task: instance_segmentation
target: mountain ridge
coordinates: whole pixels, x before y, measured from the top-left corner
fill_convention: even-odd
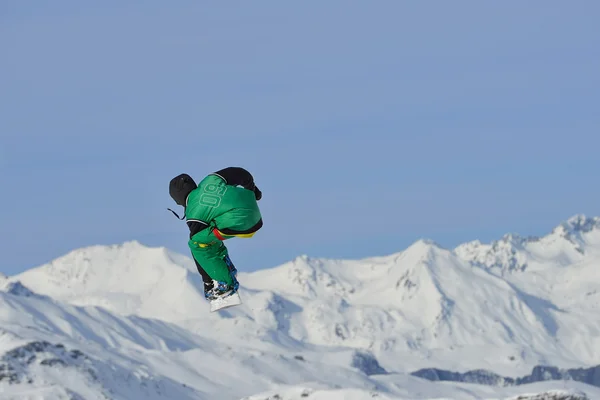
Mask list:
[[[320,371],[329,370],[331,380],[347,385],[351,375],[364,396],[371,387],[379,393],[398,393],[398,382],[414,371],[430,368],[449,371],[466,371],[484,369],[503,377],[525,376],[537,365],[556,365],[562,368],[582,368],[600,365],[600,281],[594,273],[600,261],[600,218],[574,217],[559,225],[543,238],[522,241],[511,235],[483,247],[446,249],[432,240],[419,239],[400,252],[360,259],[327,259],[301,255],[277,267],[239,274],[244,305],[216,313],[210,313],[202,292],[202,281],[191,259],[162,247],[146,247],[137,240],[109,246],[92,246],[75,250],[43,265],[0,280],[0,353],[52,336],[50,343],[77,347],[92,360],[102,346],[110,350],[98,369],[114,363],[148,368],[156,382],[182,381],[186,386],[198,379],[204,383],[192,387],[205,394],[182,391],[181,398],[209,395],[228,385],[224,378],[246,373],[245,385],[256,394],[270,385],[317,381],[330,386]],[[33,377],[47,374],[47,365],[24,363],[24,359],[15,364]],[[193,363],[197,356],[218,366],[221,372]],[[66,364],[70,361],[55,347],[44,347]],[[514,268],[506,254],[524,263],[525,268]],[[421,387],[416,377],[402,382],[413,388]],[[142,380],[134,380],[132,390],[139,391]],[[228,372],[228,362],[240,364]],[[67,390],[79,390],[68,383]]]

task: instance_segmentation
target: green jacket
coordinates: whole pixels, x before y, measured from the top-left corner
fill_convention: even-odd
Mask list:
[[[221,231],[231,230],[242,233],[247,231],[257,224],[261,219],[261,214],[253,191],[237,186],[229,185],[217,175],[211,174],[203,179],[195,190],[190,193],[187,199],[185,214],[187,221],[196,220],[210,224],[213,221]]]
[[[185,208],[185,215],[190,231],[190,240],[205,242],[213,236],[222,240],[235,236],[251,235],[262,227],[262,217],[257,201],[262,195],[255,185],[252,177],[246,170],[236,167],[230,167],[207,176],[199,183],[197,188],[191,191],[187,197]]]

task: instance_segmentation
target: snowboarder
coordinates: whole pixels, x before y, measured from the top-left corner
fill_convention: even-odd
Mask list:
[[[239,167],[228,167],[208,175],[198,184],[187,174],[181,174],[170,180],[169,193],[176,204],[184,207],[184,215],[180,218],[173,210],[169,209],[181,220],[185,219],[190,232],[188,244],[197,268],[203,279],[205,298],[211,302],[236,294],[239,286],[237,279],[237,271],[230,258],[224,241],[233,237],[250,238],[263,226],[262,217],[257,203],[263,195],[256,185],[253,177],[246,169]]]

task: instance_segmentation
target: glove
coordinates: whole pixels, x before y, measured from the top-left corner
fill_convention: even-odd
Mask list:
[[[262,197],[262,193],[258,188],[256,185],[254,188],[254,192],[256,200],[259,201]]]

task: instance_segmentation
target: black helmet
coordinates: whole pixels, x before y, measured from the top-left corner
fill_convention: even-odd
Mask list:
[[[180,174],[171,180],[169,186],[169,191],[170,195],[175,202],[177,204],[184,207],[186,206],[186,201],[188,196],[193,190],[197,188],[197,185],[193,179],[187,174]]]

